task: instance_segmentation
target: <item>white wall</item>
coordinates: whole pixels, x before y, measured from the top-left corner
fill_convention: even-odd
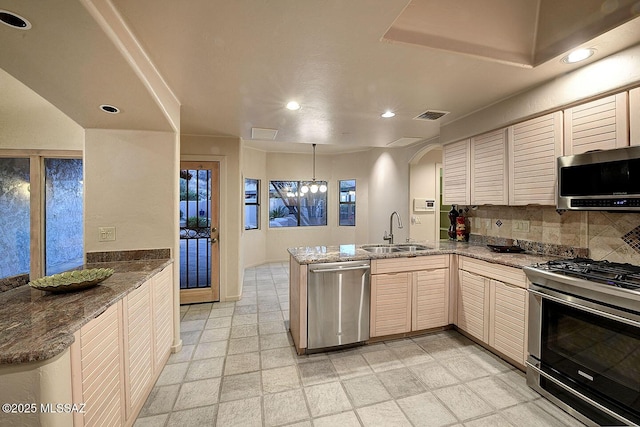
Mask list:
[[[258,265],[264,263],[266,252],[266,231],[268,228],[268,210],[269,208],[267,191],[268,183],[266,178],[267,160],[267,153],[263,151],[247,147],[243,147],[242,156],[242,171],[243,179],[256,179],[260,180],[260,208],[259,229],[253,230],[244,230],[244,223],[242,229],[242,236],[241,240],[243,268]],[[243,223],[244,221],[244,210],[243,212]],[[242,184],[244,190],[244,180]]]
[[[241,296],[242,288],[243,265],[241,249],[241,232],[243,228],[242,218],[244,186],[241,180],[241,139],[235,138],[182,135],[180,149],[183,160],[220,161],[220,235],[219,239],[220,255],[220,297],[222,301],[238,300]]]
[[[439,169],[435,166],[441,163],[442,159],[442,150],[439,148],[434,148],[424,154],[421,158],[410,165],[410,189],[409,193],[410,213],[410,237],[415,240],[420,241],[434,241],[439,239],[438,225],[437,220],[439,213]],[[428,212],[413,211],[413,202],[415,198],[422,198],[435,200],[436,210]]]
[[[87,129],[85,133],[85,252],[167,248],[175,249],[177,234],[177,196],[175,189],[177,174],[175,167],[175,134],[166,132]],[[98,227],[116,227],[116,241],[99,242]],[[171,255],[176,256],[174,249]]]
[[[39,95],[0,68],[0,149],[36,149],[59,150],[82,150],[84,146],[84,129]]]

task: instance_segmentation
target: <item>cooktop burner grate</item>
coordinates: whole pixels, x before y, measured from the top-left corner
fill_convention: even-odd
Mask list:
[[[627,289],[640,290],[640,266],[636,266],[631,264],[615,263],[607,261],[596,261],[586,258],[575,258],[571,259],[555,260],[538,266],[540,268],[551,271],[557,274],[562,274],[608,285],[615,286]]]

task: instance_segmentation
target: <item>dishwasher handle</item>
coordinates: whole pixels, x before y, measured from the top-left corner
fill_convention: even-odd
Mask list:
[[[309,272],[316,273],[340,272],[348,271],[361,270],[368,270],[370,269],[370,265],[366,264],[362,264],[362,265],[346,267],[340,268],[341,267],[333,268],[310,268]]]

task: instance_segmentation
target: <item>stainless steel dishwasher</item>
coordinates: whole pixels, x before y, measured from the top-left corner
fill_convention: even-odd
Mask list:
[[[307,300],[308,314],[308,338],[307,349],[311,350],[357,343],[369,339],[370,287],[370,264],[368,260],[313,264],[309,265]]]

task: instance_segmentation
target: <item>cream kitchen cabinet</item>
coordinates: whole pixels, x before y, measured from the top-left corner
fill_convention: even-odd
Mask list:
[[[75,335],[75,340],[70,350],[73,402],[85,404],[85,414],[74,413],[74,426],[85,426],[100,425],[111,426],[132,425],[169,356],[172,339],[173,294],[172,289],[172,266],[168,266],[80,329]]]
[[[635,146],[640,145],[640,88],[635,88],[629,91],[629,99],[630,141],[630,145]]]
[[[470,196],[471,204],[476,205],[492,204],[497,205],[507,205],[509,201],[508,179],[507,136],[507,129],[501,129],[471,138],[470,151],[471,163]]]
[[[628,125],[627,92],[623,92],[564,110],[564,155],[572,155],[594,150],[601,150],[617,148],[628,146],[628,140],[629,130]]]
[[[470,173],[471,169],[470,160],[470,139],[448,144],[443,146],[443,204],[455,204],[466,205],[470,204]]]
[[[413,331],[445,326],[449,324],[448,312],[449,302],[449,255],[435,255],[431,256],[371,260],[371,307],[370,334],[372,338],[382,336],[407,333]]]
[[[557,157],[562,155],[562,129],[563,119],[562,112],[554,112],[509,127],[509,205],[522,205],[535,204],[556,206]]]
[[[464,332],[489,346],[500,354],[510,359],[523,369],[526,357],[527,329],[527,283],[525,273],[520,269],[491,263],[467,257],[459,257],[459,276],[456,326]]]

